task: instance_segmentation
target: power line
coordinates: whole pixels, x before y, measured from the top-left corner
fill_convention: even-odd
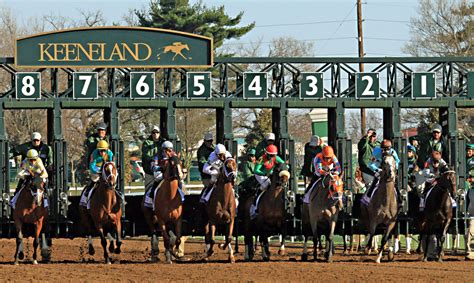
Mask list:
[[[321,21],[313,22],[295,23],[291,23],[277,24],[273,24],[259,25],[255,26],[255,28],[270,27],[289,26],[308,25],[323,24],[336,23],[340,23],[341,21],[336,20],[333,20],[329,21]],[[343,20],[343,22],[352,22],[356,20],[354,20]]]
[[[351,9],[343,19],[340,23],[335,31],[331,36],[330,38],[333,38],[334,36],[338,31],[344,22],[351,14],[356,6],[356,4],[354,4]],[[321,50],[323,50],[326,45],[328,41],[329,40],[325,40],[324,43],[320,49]]]
[[[393,20],[377,19],[373,19],[367,18],[369,19],[364,19],[364,21],[379,22],[397,23],[410,23],[410,21],[398,20]]]
[[[339,40],[356,39],[356,38],[352,36],[350,37],[342,37],[328,38],[324,38],[306,39],[296,40],[294,41],[302,42],[306,42],[328,40]],[[223,44],[223,46],[238,45],[260,44],[270,44],[274,42],[272,41],[267,41],[261,42],[255,41],[257,42],[243,42],[229,43]]]
[[[394,41],[406,42],[410,40],[407,39],[403,39],[391,38],[387,38],[371,37],[365,37],[365,39],[377,40]]]

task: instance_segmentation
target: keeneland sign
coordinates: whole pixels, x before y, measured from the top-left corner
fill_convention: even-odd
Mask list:
[[[97,28],[87,28],[64,30],[56,32],[44,33],[18,39],[16,44],[15,61],[18,67],[109,67],[132,67],[149,68],[172,67],[211,67],[213,63],[213,43],[211,38],[177,31],[148,28],[122,27],[101,27]]]

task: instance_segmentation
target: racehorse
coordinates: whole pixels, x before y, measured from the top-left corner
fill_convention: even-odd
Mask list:
[[[395,189],[396,169],[396,165],[394,157],[390,155],[383,157],[382,166],[382,170],[380,175],[378,189],[374,192],[372,197],[368,206],[361,205],[361,218],[366,220],[366,225],[369,232],[369,236],[368,243],[365,249],[366,254],[370,255],[370,250],[372,247],[372,240],[376,232],[376,228],[380,225],[385,226],[384,233],[381,242],[381,246],[376,262],[379,263],[383,255],[385,245],[389,239],[397,220],[398,209]],[[389,253],[388,256],[389,260],[394,260],[393,249],[389,249]]]
[[[107,242],[106,235],[109,233],[116,236],[116,248],[110,239],[109,253],[120,254],[122,241],[121,236],[122,201],[117,196],[115,189],[117,178],[117,169],[114,162],[106,162],[102,167],[99,181],[90,199],[90,210],[82,206],[79,207],[82,225],[88,233],[89,243],[89,254],[93,255],[95,252],[92,243],[91,233],[99,233],[104,253],[105,263],[110,264],[111,260],[107,251]]]
[[[446,167],[440,170],[440,175],[437,179],[437,183],[433,187],[426,195],[425,200],[425,207],[421,216],[420,227],[420,238],[423,243],[423,247],[424,255],[422,259],[424,261],[428,261],[428,248],[429,240],[431,235],[436,235],[437,243],[437,260],[441,263],[443,254],[443,247],[446,236],[446,234],[452,219],[453,204],[450,196],[454,196],[456,192],[456,178],[455,171]]]
[[[216,226],[220,224],[225,224],[227,228],[225,240],[225,243],[219,246],[222,250],[228,248],[229,254],[228,261],[234,264],[235,260],[231,243],[233,233],[234,221],[236,214],[236,202],[233,189],[236,176],[237,176],[237,166],[236,162],[233,158],[229,158],[224,161],[224,165],[222,166],[214,189],[210,196],[206,209],[208,221],[205,226],[206,234],[205,241],[207,250],[205,260],[208,260],[214,253],[213,247],[215,243],[214,238]]]
[[[288,171],[284,169],[284,164],[279,164],[274,169],[271,176],[271,184],[267,191],[264,193],[259,202],[259,212],[257,216],[254,220],[250,220],[250,214],[246,213],[248,216],[244,219],[245,225],[245,260],[252,260],[254,255],[253,240],[253,235],[258,235],[259,240],[262,247],[262,257],[264,261],[270,261],[270,255],[268,237],[270,236],[275,232],[280,233],[282,238],[279,254],[284,256],[284,240],[286,236],[286,220],[285,199],[290,175]],[[248,199],[244,209],[250,209],[249,200]],[[250,204],[254,200],[251,197]]]
[[[343,190],[343,183],[341,177],[337,175],[327,174],[322,179],[316,186],[311,193],[310,198],[310,202],[308,206],[309,220],[313,234],[313,239],[320,239],[320,232],[318,232],[318,228],[325,228],[320,226],[323,224],[328,224],[328,227],[326,235],[326,248],[325,257],[328,262],[331,262],[334,248],[334,244],[333,240],[334,236],[334,231],[336,226],[339,210],[343,208],[342,200]],[[313,249],[314,260],[317,261],[317,246],[315,243]]]
[[[174,245],[177,251],[181,241],[182,207],[182,200],[179,191],[179,168],[180,162],[179,158],[173,158],[166,161],[163,167],[163,181],[155,197],[154,202],[155,211],[145,207],[143,199],[142,206],[142,210],[151,231],[151,257],[152,262],[158,261],[159,250],[158,247],[158,231],[161,231],[164,243],[165,251],[165,263],[172,264],[172,257],[180,258],[173,248]]]
[[[17,265],[19,261],[24,259],[23,244],[23,236],[29,236],[24,232],[25,224],[32,224],[34,229],[33,234],[34,240],[33,244],[34,248],[33,259],[33,264],[38,264],[37,259],[37,248],[39,243],[44,221],[47,221],[48,215],[48,210],[44,205],[45,199],[43,198],[44,188],[44,183],[43,181],[37,189],[34,185],[31,177],[25,181],[23,187],[20,192],[13,211],[13,218],[17,233],[16,242],[15,260],[14,264]],[[49,252],[42,240],[41,254],[43,259],[49,259]]]

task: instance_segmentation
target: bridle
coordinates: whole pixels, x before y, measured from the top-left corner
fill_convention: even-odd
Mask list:
[[[106,162],[102,167],[102,180],[107,184],[112,187],[115,186],[117,179],[117,173],[114,173],[114,168],[116,169],[113,162]]]

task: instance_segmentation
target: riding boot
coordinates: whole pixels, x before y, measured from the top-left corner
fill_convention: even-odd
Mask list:
[[[378,181],[378,178],[376,177],[375,176],[371,184],[370,185],[369,189],[367,190],[366,194],[368,198],[371,198],[376,185]]]

